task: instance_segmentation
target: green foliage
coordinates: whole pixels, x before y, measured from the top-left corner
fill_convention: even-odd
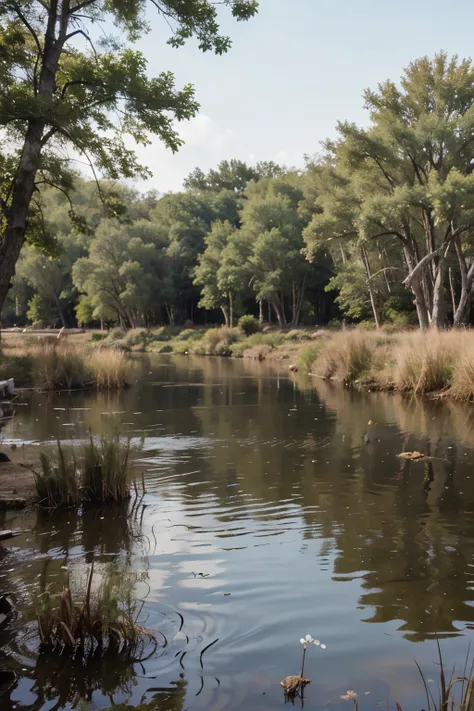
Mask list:
[[[33,323],[41,322],[43,324],[49,323],[52,315],[49,307],[46,301],[39,294],[35,294],[28,303],[28,309],[26,313],[27,318]]]
[[[312,370],[313,365],[317,359],[321,348],[321,344],[307,346],[298,356],[298,365],[299,369],[309,374]]]
[[[250,315],[243,315],[239,320],[238,324],[239,326],[246,336],[249,336],[256,333],[260,330],[260,324],[258,320],[254,316]]]

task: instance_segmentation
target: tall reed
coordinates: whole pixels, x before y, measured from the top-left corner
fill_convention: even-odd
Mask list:
[[[33,470],[37,495],[40,505],[50,508],[78,505],[80,499],[77,472],[77,462],[74,448],[62,446],[58,438],[57,443],[57,450],[45,450],[40,453],[40,471]]]
[[[107,648],[119,648],[128,652],[132,662],[140,659],[146,646],[151,643],[156,647],[156,638],[154,633],[137,624],[138,602],[135,594],[136,574],[113,567],[106,571],[97,587],[93,585],[94,562],[92,562],[84,592],[80,596],[77,590],[71,589],[69,579],[59,594],[53,592],[50,584],[39,596],[39,601],[36,608],[36,617],[39,636],[44,650],[64,650],[77,653],[87,658],[94,649],[101,651]],[[160,633],[163,638],[166,644],[166,637]]]
[[[118,434],[111,437],[102,436],[97,443],[90,432],[89,442],[84,446],[81,460],[82,478],[84,495],[87,500],[96,502],[119,501],[130,496],[131,472],[131,446],[130,439],[121,439]]]
[[[106,436],[102,435],[97,441],[90,432],[89,441],[85,444],[77,444],[64,447],[58,439],[56,449],[51,447],[45,448],[40,455],[40,470],[33,470],[39,505],[50,508],[76,506],[85,501],[101,503],[122,501],[130,496],[130,489],[132,482],[137,491],[136,483],[132,481],[133,459],[132,454],[140,449],[142,445],[131,445],[130,439],[121,438],[118,434]]]

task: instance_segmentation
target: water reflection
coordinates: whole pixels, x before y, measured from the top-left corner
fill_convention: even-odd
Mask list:
[[[281,365],[216,359],[146,357],[136,360],[136,385],[125,392],[96,397],[89,394],[33,396],[6,429],[6,439],[42,439],[58,435],[83,438],[89,429],[144,434],[148,493],[139,514],[126,506],[49,516],[42,513],[17,514],[6,523],[30,529],[10,547],[8,582],[21,590],[38,574],[48,579],[66,559],[122,560],[146,573],[150,590],[146,605],[153,619],[183,615],[184,626],[162,658],[149,662],[133,687],[133,701],[150,703],[149,677],[160,678],[159,688],[171,688],[168,681],[186,673],[169,702],[198,709],[273,708],[279,696],[278,681],[298,669],[299,636],[310,631],[329,643],[317,666],[321,683],[307,688],[308,705],[317,697],[338,706],[340,693],[363,682],[372,690],[387,676],[382,696],[410,687],[412,677],[404,661],[415,656],[409,642],[431,641],[435,634],[443,635],[450,662],[463,661],[467,646],[462,638],[474,623],[474,567],[473,410],[467,406],[350,390],[291,375]],[[398,458],[400,451],[418,449],[428,457],[416,463]],[[108,693],[90,683],[97,709],[109,704]],[[417,645],[416,659],[431,660],[430,645]],[[216,638],[220,641],[205,654],[202,669],[200,652]],[[56,686],[48,698],[64,698]],[[261,689],[255,701],[249,689]]]

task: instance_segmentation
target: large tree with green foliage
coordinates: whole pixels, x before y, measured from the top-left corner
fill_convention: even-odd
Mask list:
[[[253,248],[249,258],[252,277],[251,281],[258,301],[266,300],[272,305],[280,327],[287,324],[286,303],[290,303],[292,325],[298,324],[304,299],[307,280],[310,267],[302,254],[304,244],[302,236],[305,220],[298,208],[303,198],[303,186],[301,176],[296,173],[288,173],[277,177],[263,178],[255,183],[250,183],[245,193],[246,199],[241,213],[243,238],[251,242]]]
[[[126,147],[124,139],[127,134],[145,146],[156,135],[174,152],[181,142],[173,121],[192,118],[199,108],[191,85],[177,89],[171,71],[149,79],[146,59],[133,45],[149,28],[145,17],[146,9],[154,10],[171,28],[170,44],[179,48],[189,37],[196,37],[201,50],[222,54],[228,50],[231,41],[219,31],[217,4],[228,6],[236,20],[245,20],[257,13],[257,0],[224,0],[214,3],[207,0],[4,0],[0,5],[0,125],[6,129],[7,140],[3,144],[0,159],[0,310],[4,303],[21,249],[28,231],[33,239],[41,233],[41,185],[54,185],[67,193],[72,187],[72,176],[69,170],[68,151],[74,149],[91,168],[112,179],[145,175],[148,171],[138,164],[134,152]],[[116,25],[122,34],[122,41],[109,34],[93,45],[93,27]]]
[[[375,244],[380,244],[382,253],[397,247],[397,261],[381,266],[384,272],[402,268],[399,278],[413,295],[420,326],[443,326],[446,318],[445,295],[449,268],[453,267],[456,273],[452,281],[453,321],[456,326],[465,318],[473,287],[474,265],[471,235],[474,225],[474,66],[470,60],[449,59],[444,52],[431,59],[425,57],[411,63],[402,75],[400,86],[389,80],[379,85],[376,91],[365,91],[366,105],[370,112],[371,124],[366,130],[346,122],[338,123],[338,139],[327,143],[327,161],[333,174],[325,194],[316,197],[314,218],[305,235],[310,249],[325,240],[350,240],[355,243],[362,260],[367,260]],[[369,286],[373,281],[369,263],[367,276]]]

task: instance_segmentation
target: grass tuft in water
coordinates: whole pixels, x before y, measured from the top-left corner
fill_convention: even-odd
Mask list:
[[[121,569],[110,569],[103,577],[98,587],[93,586],[94,564],[92,562],[85,590],[82,595],[72,591],[68,581],[59,594],[54,594],[49,585],[39,597],[39,603],[36,610],[37,625],[43,651],[68,651],[85,658],[95,651],[103,652],[106,648],[126,651],[130,656],[130,662],[137,661],[143,658],[145,650],[151,643],[155,649],[157,645],[155,633],[137,624],[138,601],[135,595],[136,575],[127,574]],[[166,637],[159,633],[163,638],[166,647],[167,642]]]
[[[77,463],[74,448],[62,446],[58,438],[56,450],[45,450],[40,453],[40,470],[34,472],[36,490],[40,505],[49,508],[79,505],[79,490],[77,474]]]
[[[62,507],[77,506],[83,501],[98,503],[119,502],[129,497],[132,483],[138,496],[137,483],[132,480],[133,462],[132,454],[142,448],[143,442],[132,447],[130,439],[121,438],[119,434],[105,436],[95,439],[90,431],[89,440],[85,445],[78,444],[66,447],[58,439],[56,448],[50,447],[40,452],[40,470],[33,470],[39,505],[52,509]],[[142,476],[142,488],[145,493],[144,481]]]
[[[131,446],[130,439],[122,440],[118,434],[111,437],[102,436],[97,443],[90,432],[89,442],[84,446],[81,464],[84,495],[87,500],[97,502],[120,501],[130,496],[131,470]]]

